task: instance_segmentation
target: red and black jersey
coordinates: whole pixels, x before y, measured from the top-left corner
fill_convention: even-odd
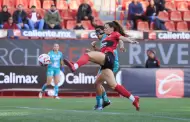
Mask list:
[[[105,53],[108,52],[112,52],[112,54],[115,49],[116,49],[119,42],[120,35],[121,36],[123,36],[119,33],[117,32],[113,32],[102,41],[101,52]]]

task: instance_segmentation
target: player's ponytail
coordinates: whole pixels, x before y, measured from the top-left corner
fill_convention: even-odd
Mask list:
[[[111,22],[114,24],[114,31],[115,31],[119,32],[122,36],[126,36],[125,32],[121,25],[116,21]]]

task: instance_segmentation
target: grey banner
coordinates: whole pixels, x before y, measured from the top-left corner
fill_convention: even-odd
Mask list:
[[[122,78],[121,78],[123,86],[133,94],[135,95],[147,97],[153,97],[157,96],[155,94],[156,89],[155,86],[155,69],[150,69],[148,70],[144,69],[140,69],[136,68],[134,69],[123,69],[122,72]]]
[[[90,47],[90,43],[93,41],[83,40],[71,40],[73,41],[63,40],[1,40],[0,43],[1,43],[0,48],[0,65],[10,65],[33,66],[38,65],[37,57],[42,53],[46,53],[50,50],[51,50],[54,43],[59,43],[60,45],[60,49],[64,54],[65,58],[67,58],[72,61],[76,61],[82,54],[84,54],[86,49]],[[170,42],[151,41],[147,42],[142,42],[138,45],[136,45],[125,43],[125,47],[127,51],[123,53],[119,53],[119,57],[121,66],[122,67],[144,66],[147,58],[146,54],[146,50],[152,48],[156,50],[156,54],[158,58],[161,62],[161,66],[164,67],[190,67],[190,57],[189,59],[190,51],[190,43],[186,42],[178,41],[180,42]]]

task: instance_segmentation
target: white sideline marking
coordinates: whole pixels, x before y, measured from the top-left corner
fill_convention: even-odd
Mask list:
[[[102,113],[100,114],[111,115],[116,115],[131,116],[141,116],[148,117],[157,118],[161,118],[173,120],[188,121],[190,121],[190,118],[183,118],[173,117],[158,115],[149,114],[135,113],[128,113],[112,112],[107,112],[99,111],[101,112],[95,111],[91,111],[85,110],[87,111],[83,110],[63,110],[55,109],[45,108],[41,108],[25,107],[16,107],[15,105],[15,108],[27,109],[36,110],[44,110],[53,111],[51,110],[57,111],[72,112],[80,113],[84,113],[88,114],[90,113],[94,114],[98,114]]]

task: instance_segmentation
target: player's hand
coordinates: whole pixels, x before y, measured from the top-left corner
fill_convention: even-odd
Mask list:
[[[91,50],[90,49],[86,49],[86,52],[91,52]]]
[[[139,44],[139,42],[134,40],[132,40],[131,43],[134,44]]]
[[[126,52],[126,49],[124,47],[120,47],[120,51],[122,52]]]
[[[91,44],[93,48],[96,46],[96,41],[93,41]]]

